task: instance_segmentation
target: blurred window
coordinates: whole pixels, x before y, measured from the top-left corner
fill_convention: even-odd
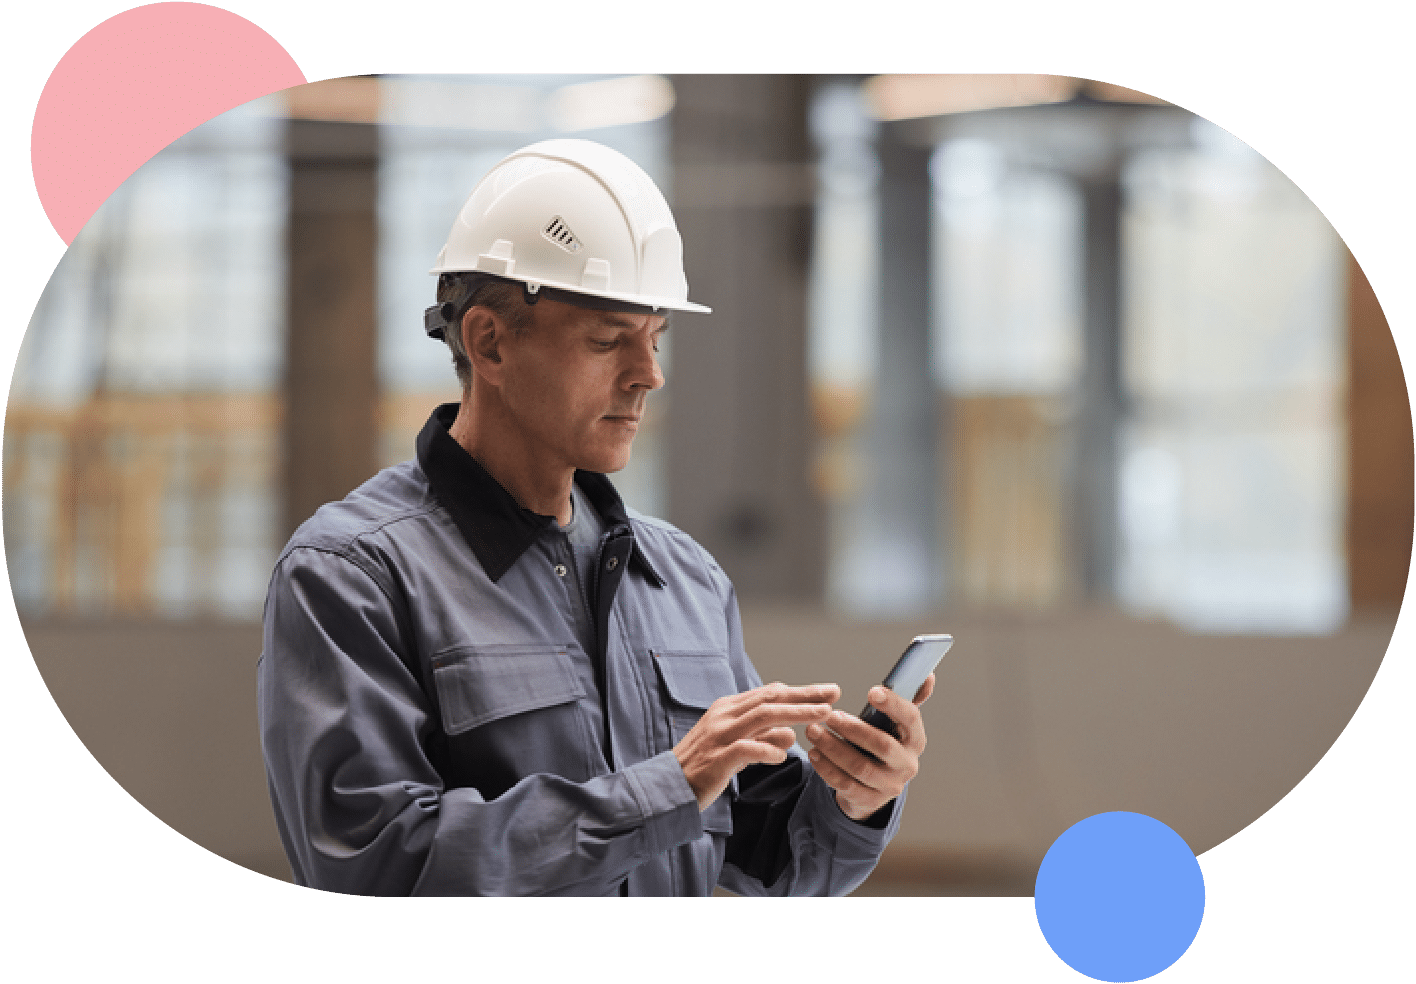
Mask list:
[[[824,87],[816,93],[811,107],[810,128],[818,156],[818,181],[808,293],[807,365],[816,439],[812,484],[827,506],[828,563],[827,596],[831,605],[849,610],[871,609],[875,589],[883,582],[879,551],[870,550],[870,507],[865,492],[866,447],[863,427],[876,381],[879,338],[878,296],[880,251],[879,196],[880,165],[874,142],[877,124],[870,119],[858,87],[844,84]]]
[[[1344,534],[1345,389],[1344,266],[1340,241],[1314,205],[1263,157],[1215,126],[1196,120],[1194,149],[1146,152],[1133,158],[1124,173],[1123,268],[1124,300],[1122,374],[1129,412],[1121,433],[1119,597],[1134,612],[1167,615],[1197,630],[1277,632],[1331,631],[1347,616]]]
[[[278,386],[282,362],[285,227],[288,177],[280,146],[281,108],[271,98],[244,105],[201,126],[156,155],[117,190],[77,235],[43,293],[21,346],[10,392],[4,443],[5,542],[12,585],[21,614],[133,614],[257,616],[277,548]]]
[[[948,397],[942,430],[948,489],[940,489],[950,521],[942,527],[944,555],[952,559],[951,599],[970,604],[1023,608],[1048,607],[1071,597],[1076,590],[1068,477],[1074,451],[1074,414],[1083,365],[1082,203],[1073,181],[1057,172],[1021,165],[992,143],[968,138],[940,144],[931,162],[933,198],[931,269],[933,372],[937,387]]]
[[[1019,166],[994,145],[980,140],[956,140],[941,145],[930,162],[935,204],[932,285],[934,289],[934,371],[938,385],[956,397],[1067,395],[1077,386],[1082,368],[1081,201],[1072,181],[1056,173]]]

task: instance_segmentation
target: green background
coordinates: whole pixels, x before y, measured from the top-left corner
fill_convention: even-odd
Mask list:
[[[357,899],[296,889],[215,858],[155,820],[103,772],[65,724],[34,668],[9,599],[0,600],[0,748],[4,748],[4,963],[12,981],[132,973],[159,980],[429,977],[668,977],[715,981],[727,974],[788,978],[959,978],[963,980],[1086,980],[1059,962],[1040,936],[1030,899],[846,899],[809,902]],[[1341,232],[1376,288],[1405,361],[1413,352],[1410,15],[1394,4],[1358,3],[1313,7],[1208,2],[1144,9],[1133,3],[996,3],[989,6],[718,3],[291,3],[222,3],[270,31],[310,78],[403,71],[1021,71],[1104,79],[1171,99],[1244,138],[1295,180]],[[1412,923],[1412,616],[1403,616],[1374,686],[1334,748],[1278,807],[1202,858],[1208,901],[1200,936],[1164,980],[1359,980],[1409,970]],[[64,248],[35,196],[27,145],[35,105],[52,66],[88,28],[134,4],[70,1],[7,12],[3,92],[4,282],[0,364],[11,365],[34,304]]]

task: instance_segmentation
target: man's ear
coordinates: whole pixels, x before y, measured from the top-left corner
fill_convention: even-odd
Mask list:
[[[508,333],[503,321],[489,308],[475,304],[465,312],[461,325],[463,344],[471,362],[474,374],[485,377],[495,385],[504,361],[500,349]]]

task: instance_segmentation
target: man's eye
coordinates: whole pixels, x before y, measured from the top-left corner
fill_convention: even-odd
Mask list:
[[[608,350],[613,348],[616,344],[616,340],[612,339],[608,340],[592,339],[592,343],[598,348],[602,350]]]

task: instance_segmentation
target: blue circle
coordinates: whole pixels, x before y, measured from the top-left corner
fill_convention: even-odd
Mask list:
[[[1095,815],[1072,826],[1054,842],[1040,865],[1035,888],[1035,907],[1039,925],[1051,949],[1072,968],[1093,979],[1110,982],[1131,982],[1150,977],[1170,967],[1193,942],[1202,920],[1205,898],[1203,877],[1196,857],[1183,839],[1164,823],[1138,813],[1114,812]]]

